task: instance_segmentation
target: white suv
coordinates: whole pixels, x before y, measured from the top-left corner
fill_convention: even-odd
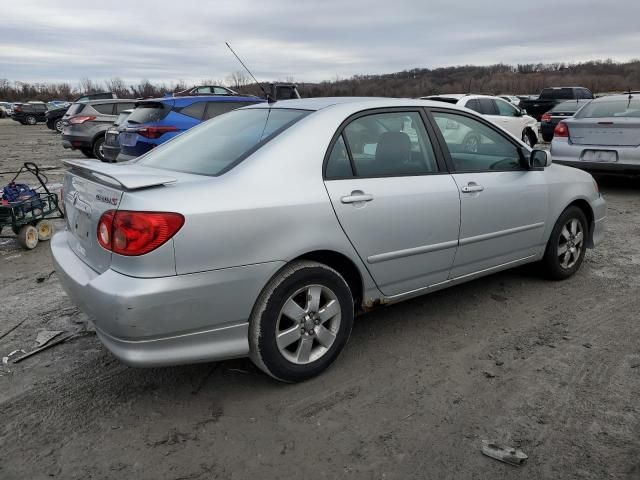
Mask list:
[[[535,119],[523,113],[524,112],[512,104],[498,97],[482,95],[462,94],[451,94],[449,95],[438,95],[423,97],[421,99],[440,101],[449,103],[468,108],[481,114],[494,123],[507,131],[517,138],[522,139],[523,142],[532,147],[538,142],[537,131],[537,123]]]

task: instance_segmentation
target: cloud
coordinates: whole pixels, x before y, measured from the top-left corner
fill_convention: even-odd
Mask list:
[[[26,81],[76,81],[83,77],[101,80],[117,76],[133,82],[145,78],[155,81],[173,82],[182,79],[192,84],[203,79],[222,79],[241,68],[223,44],[228,40],[260,79],[281,79],[292,77],[299,81],[315,81],[368,73],[385,73],[418,67],[433,67],[465,64],[522,63],[562,61],[569,62],[600,58],[626,60],[637,56],[640,34],[637,28],[640,6],[638,0],[618,0],[615,15],[607,2],[587,0],[516,2],[509,0],[487,0],[471,2],[458,0],[348,0],[206,1],[182,0],[178,3],[161,0],[111,3],[97,3],[73,0],[24,0],[3,3],[2,32],[0,39],[0,77]]]

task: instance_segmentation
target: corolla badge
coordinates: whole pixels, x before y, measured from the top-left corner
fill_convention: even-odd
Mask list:
[[[110,197],[98,193],[98,194],[95,195],[95,199],[98,201],[112,205],[116,206],[118,203],[118,198],[116,197]]]

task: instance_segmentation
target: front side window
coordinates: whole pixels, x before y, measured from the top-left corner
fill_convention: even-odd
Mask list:
[[[453,113],[433,112],[435,122],[443,136],[453,164],[453,169],[458,172],[475,171],[493,171],[522,170],[520,153],[517,147],[494,129],[475,119],[466,116]]]
[[[217,95],[228,95],[229,93],[230,92],[226,89],[222,87],[214,87],[213,89],[213,93]]]
[[[211,94],[211,88],[209,87],[200,87],[196,89],[196,93],[201,94]]]
[[[253,108],[255,109],[236,110],[202,123],[156,148],[140,158],[137,163],[146,166],[203,175],[218,176],[228,171],[253,152],[308,114],[308,111],[302,110],[269,108]]]
[[[344,135],[352,156],[355,170],[355,175],[363,177],[403,175],[419,175],[437,172],[437,166],[433,149],[422,120],[420,114],[416,112],[395,112],[368,115],[352,121],[344,130]]]
[[[498,109],[496,105],[494,100],[490,98],[480,98],[479,101],[482,113],[486,115],[498,115]]]
[[[507,102],[503,100],[495,100],[500,116],[515,117],[519,116],[518,115],[517,111],[513,106]]]

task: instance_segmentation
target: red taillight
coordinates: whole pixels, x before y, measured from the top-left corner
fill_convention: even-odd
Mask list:
[[[13,108],[15,112],[21,112],[22,110],[21,106],[17,105],[15,105],[14,108]]]
[[[554,130],[554,137],[560,137],[565,138],[569,137],[569,130],[567,124],[563,122],[559,122],[556,126]]]
[[[104,248],[115,253],[126,256],[136,256],[148,253],[159,247],[177,233],[184,223],[184,218],[181,214],[168,212],[151,212],[119,211],[111,210],[104,213],[101,217],[97,229],[97,238],[100,245]]]
[[[68,122],[73,125],[77,124],[81,124],[87,121],[91,121],[95,120],[96,116],[76,116],[69,118]]]
[[[142,127],[136,130],[136,133],[144,137],[151,139],[156,139],[160,137],[165,133],[170,132],[177,131],[177,128],[174,126],[151,126],[149,127]]]
[[[546,122],[551,122],[551,115],[549,113],[546,113],[541,117],[541,121]]]

